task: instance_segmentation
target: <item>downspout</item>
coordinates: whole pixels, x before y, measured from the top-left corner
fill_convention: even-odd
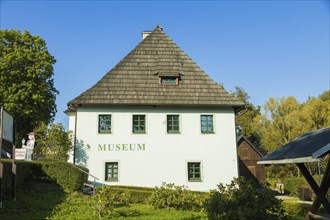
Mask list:
[[[76,110],[75,122],[74,131],[74,139],[73,154],[73,164],[75,164],[76,158],[76,151],[77,135],[76,136],[77,128],[77,124],[78,110]]]
[[[235,147],[236,155],[237,165],[237,169],[238,177],[240,177],[240,172],[239,165],[240,167],[239,161],[238,150],[237,152],[238,147],[237,132],[236,123],[236,119],[240,116],[247,112],[247,106],[249,105],[243,105],[243,106],[236,108],[234,108],[234,120],[235,136],[235,141],[236,145],[235,143],[236,149]],[[242,111],[244,112],[239,115],[237,115],[240,111],[244,110]]]

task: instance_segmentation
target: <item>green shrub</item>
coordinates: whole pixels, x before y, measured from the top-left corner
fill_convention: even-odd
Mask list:
[[[311,206],[310,204],[298,203],[298,200],[294,201],[288,200],[284,200],[282,203],[284,208],[289,215],[296,216],[306,216],[309,211]]]
[[[117,186],[107,186],[110,188],[114,191],[127,194],[130,195],[130,203],[137,203],[144,204],[148,203],[148,201],[149,197],[152,195],[152,191],[155,190],[151,188],[139,187],[135,187]]]
[[[185,209],[201,209],[207,197],[207,193],[199,193],[191,191],[185,186],[176,186],[172,183],[167,183],[163,182],[161,187],[156,187],[149,199],[149,203],[155,208],[160,209],[164,208]]]
[[[272,190],[265,188],[256,189],[254,183],[243,178],[234,179],[230,184],[225,185],[219,184],[217,190],[211,190],[209,198],[205,204],[205,207],[209,220],[231,219],[235,220],[262,219],[284,219],[285,217],[284,210],[281,204],[281,201],[276,198]]]
[[[20,188],[24,182],[33,179],[33,178],[41,173],[41,168],[39,164],[35,162],[31,161],[25,161],[17,160],[16,162],[15,160],[16,168],[16,188]],[[8,159],[2,159],[3,167],[3,189],[6,194],[10,192],[12,181],[12,160]]]
[[[29,180],[36,179],[44,181],[54,181],[58,183],[62,188],[69,191],[73,191],[81,189],[82,185],[87,179],[87,175],[77,169],[77,166],[66,162],[54,160],[31,161],[15,160],[16,168],[16,188],[20,188],[24,182]],[[12,161],[8,159],[2,161],[4,166],[3,177],[3,185],[4,193],[8,194],[10,192],[12,181]],[[88,169],[79,167],[87,172],[88,172]]]
[[[306,181],[303,177],[294,177],[292,178],[287,178],[283,181],[285,193],[291,196],[298,197],[299,197],[299,188],[304,187],[309,187],[308,183]]]
[[[100,218],[109,217],[112,215],[116,205],[123,206],[129,206],[130,204],[130,195],[125,193],[126,192],[121,192],[114,190],[108,186],[102,186],[97,188],[96,195],[96,201],[97,203],[94,208],[97,214]]]
[[[84,173],[78,169],[77,170],[77,166],[66,162],[55,160],[43,160],[39,162],[41,166],[42,171],[46,174],[45,175],[53,179],[54,180],[65,190],[71,191],[80,190],[83,185],[83,183],[87,181],[87,174]]]

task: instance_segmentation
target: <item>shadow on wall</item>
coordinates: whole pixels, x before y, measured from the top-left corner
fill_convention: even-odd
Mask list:
[[[91,147],[89,144],[85,144],[83,140],[78,140],[76,141],[75,158],[75,164],[81,165],[82,166],[87,167],[87,163],[89,158],[88,154],[88,150],[89,152]]]

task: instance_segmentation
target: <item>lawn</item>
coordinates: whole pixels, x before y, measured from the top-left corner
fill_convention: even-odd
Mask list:
[[[3,201],[3,207],[0,211],[0,218],[4,220],[19,219],[29,220],[44,219],[56,220],[71,219],[100,219],[94,209],[96,203],[95,198],[78,192],[70,193],[65,193],[57,184],[46,182],[34,182],[32,181],[25,184],[24,187],[17,192],[17,198],[15,202],[10,197],[5,197]],[[115,210],[111,219],[132,219],[141,220],[168,219],[173,220],[177,219],[184,220],[188,220],[207,219],[206,214],[202,212],[170,210],[165,209],[157,210],[146,204],[133,204],[129,207],[117,207]],[[286,210],[290,213],[289,219],[293,220],[304,219],[304,216],[309,207],[305,204],[301,206],[296,206],[294,201],[287,201],[283,203]]]
[[[4,220],[13,220],[22,219],[26,220],[47,219],[53,220],[74,219],[100,219],[94,209],[96,202],[93,197],[77,192],[66,194],[60,187],[53,183],[37,182],[29,182],[22,189],[18,190],[16,202],[8,197],[5,197],[3,203],[3,207],[0,211],[0,218]],[[207,219],[205,213],[190,211],[164,210],[156,210],[149,205],[143,204],[133,204],[129,207],[117,207],[111,219],[134,219],[138,220],[171,219],[191,220],[196,219]]]

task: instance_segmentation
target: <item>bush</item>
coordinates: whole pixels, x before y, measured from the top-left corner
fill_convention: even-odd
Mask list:
[[[291,196],[298,197],[299,197],[299,188],[304,187],[309,187],[308,183],[306,181],[303,177],[294,177],[292,178],[287,178],[283,181],[285,193]]]
[[[44,181],[54,181],[58,183],[62,188],[69,191],[73,191],[81,189],[82,185],[87,179],[87,175],[77,169],[77,166],[66,162],[53,160],[30,161],[15,160],[16,168],[16,188],[20,188],[24,182],[29,180],[36,179]],[[5,193],[9,193],[11,188],[12,180],[12,161],[8,159],[2,161],[4,166],[3,175],[3,188]],[[79,167],[87,172],[88,172],[88,169]]]
[[[176,186],[172,183],[167,183],[163,182],[161,187],[156,187],[156,188],[149,199],[149,203],[155,208],[160,209],[164,208],[185,209],[200,209],[202,208],[207,196],[207,193],[202,193],[190,191],[186,186]]]
[[[77,166],[66,162],[55,160],[41,160],[40,162],[41,168],[45,175],[51,178],[57,182],[64,190],[71,191],[79,190],[83,187],[83,183],[87,181],[87,174],[84,173],[78,169],[76,168],[78,167],[88,172],[88,169]]]
[[[39,175],[41,168],[39,164],[35,162],[27,161],[15,161],[16,167],[16,188],[20,188],[24,182],[32,179],[37,175]],[[5,193],[9,193],[11,188],[12,180],[12,160],[8,159],[2,159],[3,167],[3,189]]]
[[[205,204],[205,207],[209,220],[231,219],[235,220],[237,219],[241,220],[250,219],[285,219],[284,211],[280,200],[276,199],[273,191],[267,188],[256,189],[254,183],[243,178],[234,179],[230,184],[225,185],[219,184],[217,190],[211,190],[209,198]]]
[[[129,203],[137,203],[144,204],[148,203],[148,200],[151,195],[152,195],[152,191],[155,190],[151,188],[139,187],[135,187],[117,186],[107,186],[113,191],[120,193],[124,193],[130,195],[129,200],[130,198]]]
[[[113,213],[115,206],[116,205],[125,206],[129,206],[130,196],[131,195],[124,193],[126,192],[118,192],[107,186],[102,186],[98,188],[96,192],[96,200],[97,204],[94,208],[97,214],[100,218],[106,217],[110,217]]]

